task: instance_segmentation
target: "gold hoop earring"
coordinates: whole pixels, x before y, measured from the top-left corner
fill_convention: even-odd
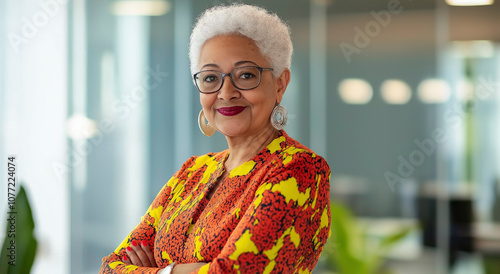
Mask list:
[[[199,114],[198,119],[198,123],[200,131],[205,135],[209,137],[213,135],[215,132],[215,128],[211,127],[211,126],[208,122],[204,114],[203,108]]]

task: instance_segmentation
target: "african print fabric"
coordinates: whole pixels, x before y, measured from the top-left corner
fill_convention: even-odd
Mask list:
[[[193,273],[309,273],[313,270],[325,243],[330,235],[330,168],[324,159],[287,135],[284,131],[280,131],[279,136],[260,152],[248,161],[231,171],[227,177],[223,179],[211,198],[207,200],[207,195],[224,171],[224,162],[229,154],[229,150],[192,157],[187,161],[182,166],[161,190],[137,226],[109,256],[103,258],[100,273],[155,273],[174,261],[178,264],[200,262],[208,263]],[[145,240],[153,250],[158,268],[139,267],[125,264],[120,259],[133,240],[141,242]]]

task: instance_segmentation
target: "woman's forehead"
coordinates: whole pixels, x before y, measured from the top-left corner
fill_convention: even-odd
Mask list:
[[[261,54],[259,49],[253,40],[247,37],[239,35],[226,35],[222,36],[216,36],[206,41],[201,50],[198,65],[199,68],[209,65],[218,66],[237,66],[242,65],[242,63],[252,64],[260,66],[268,65],[267,59]]]

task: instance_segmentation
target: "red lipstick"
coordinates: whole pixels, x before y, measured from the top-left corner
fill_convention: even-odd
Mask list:
[[[233,116],[238,114],[242,112],[246,107],[239,106],[236,106],[232,107],[223,107],[216,110],[221,114],[225,116]]]

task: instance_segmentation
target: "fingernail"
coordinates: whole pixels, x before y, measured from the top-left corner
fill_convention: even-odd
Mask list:
[[[132,251],[132,249],[129,245],[127,248],[128,251]]]
[[[127,258],[124,254],[122,257],[122,261],[126,261],[127,259]]]
[[[143,240],[142,243],[143,246],[147,246],[147,244],[146,240]]]
[[[133,246],[137,246],[137,242],[134,240],[133,239],[132,244]]]

